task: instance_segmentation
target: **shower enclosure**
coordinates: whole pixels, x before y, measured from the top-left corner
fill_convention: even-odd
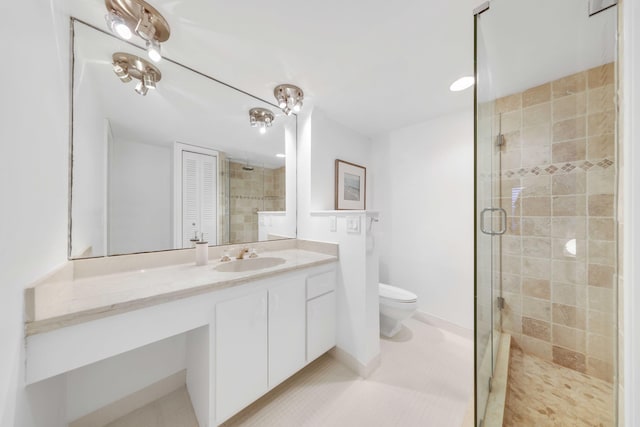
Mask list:
[[[617,360],[617,301],[618,265],[617,212],[618,177],[616,96],[617,12],[615,1],[561,0],[491,0],[475,11],[475,55],[476,73],[475,106],[475,187],[475,254],[476,425],[497,425],[490,419],[496,412],[504,415],[504,426],[585,425],[616,426]],[[512,337],[504,408],[486,411],[496,367],[498,350],[503,333]]]

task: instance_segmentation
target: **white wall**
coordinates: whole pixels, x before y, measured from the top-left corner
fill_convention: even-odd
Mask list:
[[[298,238],[334,242],[340,244],[340,256],[338,273],[337,300],[338,323],[337,332],[337,346],[351,356],[358,363],[358,369],[367,367],[379,353],[377,269],[371,268],[377,258],[377,249],[367,251],[366,216],[365,212],[344,213],[316,212],[334,209],[334,161],[338,158],[365,166],[369,164],[371,147],[367,138],[348,129],[329,118],[321,110],[308,108],[299,118],[298,147]],[[360,233],[347,232],[346,218],[357,218],[361,224]],[[336,231],[329,231],[329,216],[336,216]]]
[[[100,104],[93,102],[97,93],[92,93],[88,96],[79,96],[75,97],[74,113],[73,186],[72,193],[73,197],[72,214],[74,221],[72,225],[72,257],[87,256],[101,256],[106,254],[104,250],[106,241],[105,228],[107,214],[105,203],[105,199],[107,156],[107,145],[106,136],[110,128]],[[87,89],[96,87],[92,84],[88,84]]]
[[[335,209],[335,160],[339,159],[358,164],[366,167],[369,162],[371,148],[369,139],[343,126],[329,118],[322,110],[314,108],[312,116],[311,177],[311,210],[330,210]]]
[[[151,251],[173,248],[173,224],[172,220],[173,202],[172,147],[153,145],[115,138],[110,150],[109,179],[109,254],[116,254]]]
[[[372,209],[380,212],[380,243],[381,281],[412,291],[418,295],[419,310],[468,329],[473,329],[473,266],[474,260],[473,217],[474,184],[473,167],[473,112],[469,110],[440,117],[421,124],[397,130],[376,138],[371,163],[373,190]]]
[[[59,388],[60,379],[24,390],[23,288],[34,280],[65,262],[67,253],[67,239],[69,112],[68,108],[69,20],[53,7],[38,0],[24,0],[19,2],[3,2],[0,8],[5,23],[0,27],[0,36],[3,40],[3,58],[6,64],[21,64],[2,68],[3,84],[0,115],[0,191],[3,206],[0,210],[0,242],[0,426],[53,427],[65,425],[63,393],[53,394],[46,388]],[[43,75],[43,63],[47,71]]]

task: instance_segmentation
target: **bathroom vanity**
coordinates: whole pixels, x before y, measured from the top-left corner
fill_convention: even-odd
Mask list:
[[[26,290],[26,382],[32,384],[180,335],[186,349],[186,384],[200,427],[220,424],[276,386],[335,345],[336,325],[336,302],[335,298],[337,245],[293,240],[260,243],[259,258],[226,262],[217,261],[221,248],[210,247],[210,264],[197,267],[191,259],[194,250],[186,250],[71,261],[64,268]],[[105,412],[96,407],[94,413],[83,414],[84,420],[69,420],[72,426],[86,425],[87,417],[105,416]],[[250,264],[261,259],[279,259],[278,264],[266,261],[253,268]]]

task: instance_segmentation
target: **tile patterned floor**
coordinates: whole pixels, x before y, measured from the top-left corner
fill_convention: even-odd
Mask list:
[[[428,325],[415,319],[409,319],[403,328],[393,340],[381,339],[381,365],[368,379],[361,379],[330,356],[324,356],[261,399],[225,423],[226,427],[245,426],[311,426],[352,427],[356,426],[379,427],[458,427],[462,424],[473,389],[473,341]]]
[[[186,387],[183,387],[133,412],[110,423],[106,427],[199,427]]]
[[[473,341],[431,326],[415,319],[409,319],[394,339],[381,339],[381,366],[366,380],[359,377],[331,356],[323,356],[256,402],[226,422],[223,426],[296,427],[358,427],[460,427],[473,391]],[[174,392],[175,396],[169,395],[114,422],[108,427],[198,427],[185,389],[184,393]]]
[[[606,382],[523,353],[520,349],[512,348],[507,400],[506,405],[504,427],[592,427],[613,427],[615,422],[614,399],[613,386]]]

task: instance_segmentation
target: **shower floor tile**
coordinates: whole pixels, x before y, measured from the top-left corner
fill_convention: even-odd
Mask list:
[[[583,374],[524,353],[520,349],[512,348],[510,361],[508,391],[504,421],[504,427],[521,427],[530,426],[541,427],[550,426],[575,427],[589,426],[614,427],[614,393],[612,384]]]

